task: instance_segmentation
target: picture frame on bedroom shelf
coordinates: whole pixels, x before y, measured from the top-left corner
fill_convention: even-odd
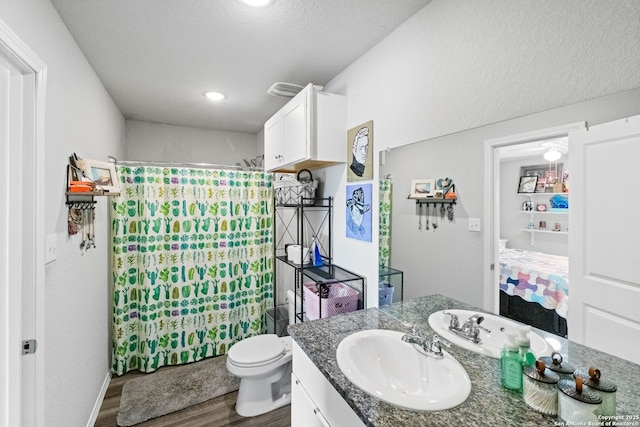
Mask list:
[[[540,193],[549,192],[553,192],[553,184],[562,182],[564,175],[563,163],[558,163],[551,165],[547,164],[523,166],[520,169],[520,176],[537,176],[538,178],[535,192]]]
[[[521,194],[535,193],[538,180],[538,176],[534,175],[535,176],[521,176],[520,179],[518,189],[518,193]]]

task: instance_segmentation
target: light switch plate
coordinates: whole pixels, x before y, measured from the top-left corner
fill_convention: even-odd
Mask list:
[[[480,218],[469,218],[468,221],[468,230],[474,232],[481,232],[481,222]]]
[[[53,261],[57,258],[57,234],[51,234],[46,236],[45,241],[45,265]]]

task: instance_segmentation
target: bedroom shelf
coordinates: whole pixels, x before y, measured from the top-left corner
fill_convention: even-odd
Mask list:
[[[521,231],[530,233],[530,245],[535,246],[535,236],[542,234],[568,235],[568,231],[554,231],[553,228],[558,227],[561,229],[568,230],[568,222],[566,218],[569,212],[569,208],[550,208],[545,203],[545,210],[537,210],[536,205],[539,200],[543,197],[548,198],[558,195],[564,196],[568,199],[570,193],[546,192],[541,192],[537,193],[518,193],[519,196],[523,196],[527,198],[529,202],[524,202],[522,208],[518,213],[529,215],[529,228],[521,228]],[[535,218],[554,218],[557,222],[546,224],[547,220],[540,220],[538,224],[540,224],[540,228],[533,228],[536,224]],[[545,228],[541,225],[545,222]],[[547,227],[550,229],[545,229]]]
[[[523,231],[531,233],[542,233],[551,234],[564,235],[568,235],[569,233],[565,231],[554,231],[550,230],[526,229],[521,229],[521,231]]]
[[[527,214],[546,215],[568,215],[568,209],[565,211],[527,211],[523,210],[519,211],[520,213]]]

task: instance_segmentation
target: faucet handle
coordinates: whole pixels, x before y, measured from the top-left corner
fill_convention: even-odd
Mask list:
[[[450,328],[458,329],[459,327],[459,319],[457,315],[446,311],[443,311],[443,314],[451,316],[450,323]]]
[[[412,336],[413,335],[418,335],[420,332],[419,326],[413,323],[406,322],[402,322],[403,326],[407,327],[405,328],[410,328]]]
[[[436,334],[435,333],[432,337],[431,344],[431,352],[435,354],[437,356],[441,356],[443,355],[441,346],[444,345],[449,348],[453,345]]]

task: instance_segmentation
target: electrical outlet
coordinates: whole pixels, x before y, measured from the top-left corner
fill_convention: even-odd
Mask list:
[[[468,230],[474,232],[481,232],[481,222],[480,218],[469,218],[468,221]]]

